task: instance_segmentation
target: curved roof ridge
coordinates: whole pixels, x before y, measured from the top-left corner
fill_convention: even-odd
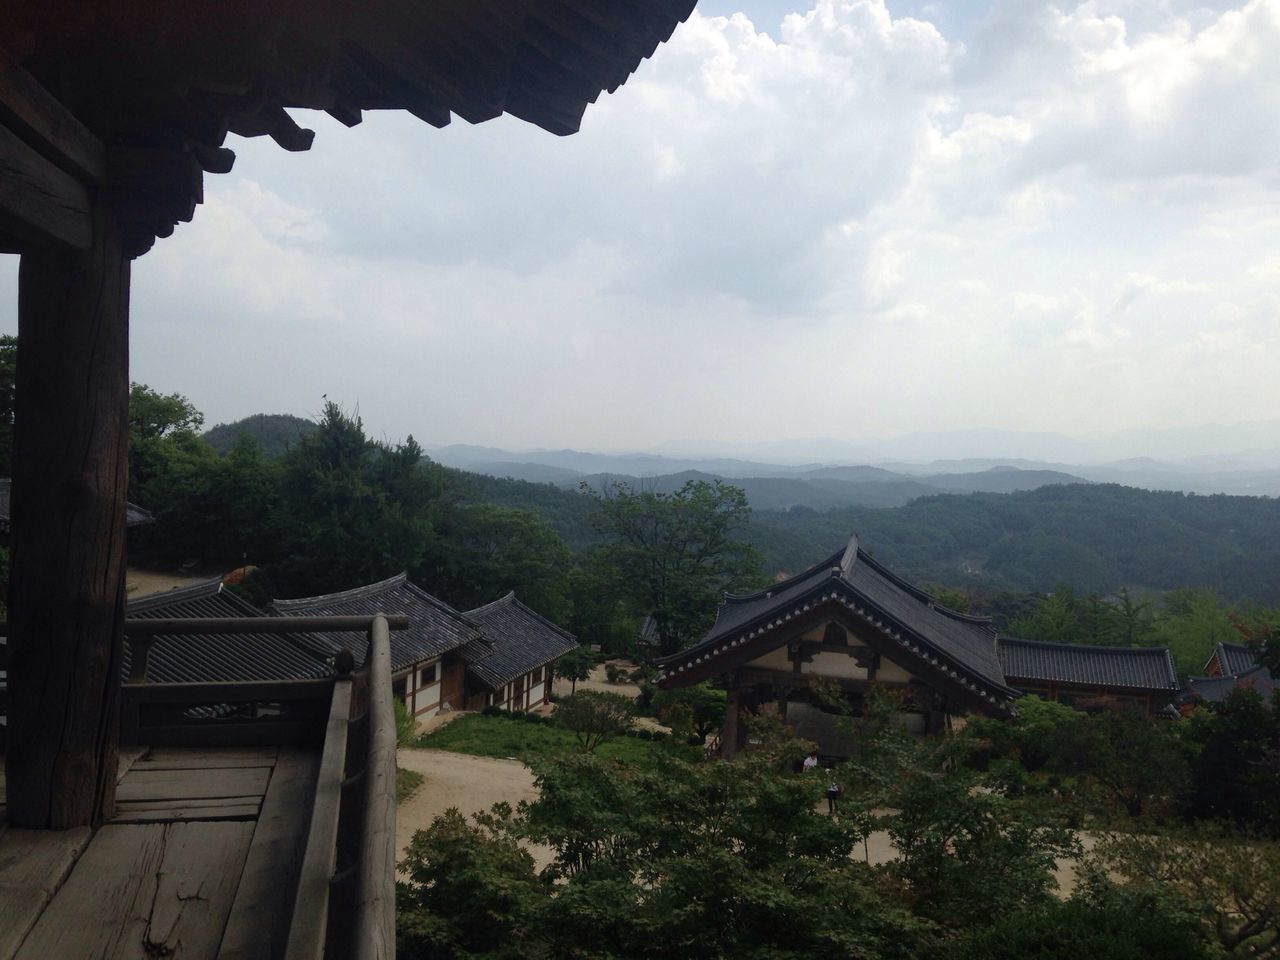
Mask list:
[[[452,606],[445,601],[431,594],[406,578],[404,585],[414,596],[446,613],[456,617],[473,626],[465,613]]]
[[[465,611],[463,615],[468,617],[484,613],[516,600],[515,591],[510,589],[506,594],[495,600],[469,610]]]
[[[147,595],[126,601],[127,611],[142,612],[155,607],[188,600],[217,595],[224,588],[221,576],[211,578],[168,590]]]
[[[312,606],[326,605],[375,595],[409,582],[406,570],[389,578],[343,591],[301,598],[287,599],[273,599],[270,604],[275,610],[297,610]]]
[[[1047,641],[1041,641],[1002,635],[997,638],[999,644],[1010,643],[1020,643],[1034,645],[1040,647],[1068,650],[1077,650],[1095,652],[1118,653],[1131,654],[1136,652],[1147,653],[1154,655],[1169,655],[1168,647],[1126,646],[1091,644],[1086,643],[1077,644]]]
[[[499,599],[483,606],[467,612],[467,615],[475,614],[505,604],[510,604],[519,608],[550,628],[576,643],[580,642],[577,637],[562,627],[518,599],[514,590],[510,590],[506,595]]]
[[[844,552],[843,548],[824,561],[815,564],[798,573],[748,593],[738,594],[725,591],[723,597],[725,602],[737,602],[764,598],[771,594],[785,589],[791,585],[809,577],[823,569],[835,570],[839,569],[839,562]]]
[[[963,613],[940,602],[934,595],[898,574],[859,547],[857,556],[859,562],[865,562],[879,573],[919,601],[927,604],[939,613],[958,621],[985,626],[993,624],[992,617]]]

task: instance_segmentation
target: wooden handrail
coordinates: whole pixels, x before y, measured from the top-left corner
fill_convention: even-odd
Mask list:
[[[304,617],[193,618],[175,619],[156,619],[130,618],[125,621],[125,635],[137,637],[164,635],[253,634],[284,634],[310,632],[350,632],[369,633],[376,616],[310,616]],[[390,629],[405,629],[408,625],[407,614],[381,616]]]

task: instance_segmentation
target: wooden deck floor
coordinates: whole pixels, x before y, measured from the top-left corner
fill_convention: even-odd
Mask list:
[[[282,749],[156,748],[137,758],[119,780],[117,816],[91,835],[88,828],[58,832],[0,829],[0,960],[148,960],[152,958],[189,958],[193,960],[272,960],[282,956],[319,762],[319,752]]]

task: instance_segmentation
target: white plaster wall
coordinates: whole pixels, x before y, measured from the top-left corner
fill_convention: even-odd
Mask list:
[[[839,677],[853,679],[867,679],[867,670],[859,665],[854,657],[843,653],[819,652],[811,662],[802,663],[802,673],[833,677]]]
[[[876,679],[894,682],[907,682],[913,678],[912,674],[894,662],[882,655]]]
[[[786,645],[774,649],[750,662],[748,666],[764,669],[778,670],[788,672],[792,671],[792,665]]]

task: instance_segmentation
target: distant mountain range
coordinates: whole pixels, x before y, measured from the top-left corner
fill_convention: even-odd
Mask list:
[[[583,482],[595,488],[605,481],[629,482],[667,491],[696,476],[705,479],[724,479],[744,488],[756,509],[780,509],[795,505],[823,509],[841,506],[898,507],[917,497],[939,493],[1011,493],[1056,484],[1083,483],[1113,483],[1145,489],[1204,494],[1280,496],[1280,467],[1264,465],[1271,462],[1266,452],[1200,457],[1175,462],[1133,458],[1098,464],[1078,464],[1020,459],[978,458],[868,464],[813,463],[791,464],[724,458],[671,457],[652,454],[600,454],[569,450],[515,452],[489,447],[454,445],[427,450],[432,459],[444,465],[482,474],[574,487]]]

